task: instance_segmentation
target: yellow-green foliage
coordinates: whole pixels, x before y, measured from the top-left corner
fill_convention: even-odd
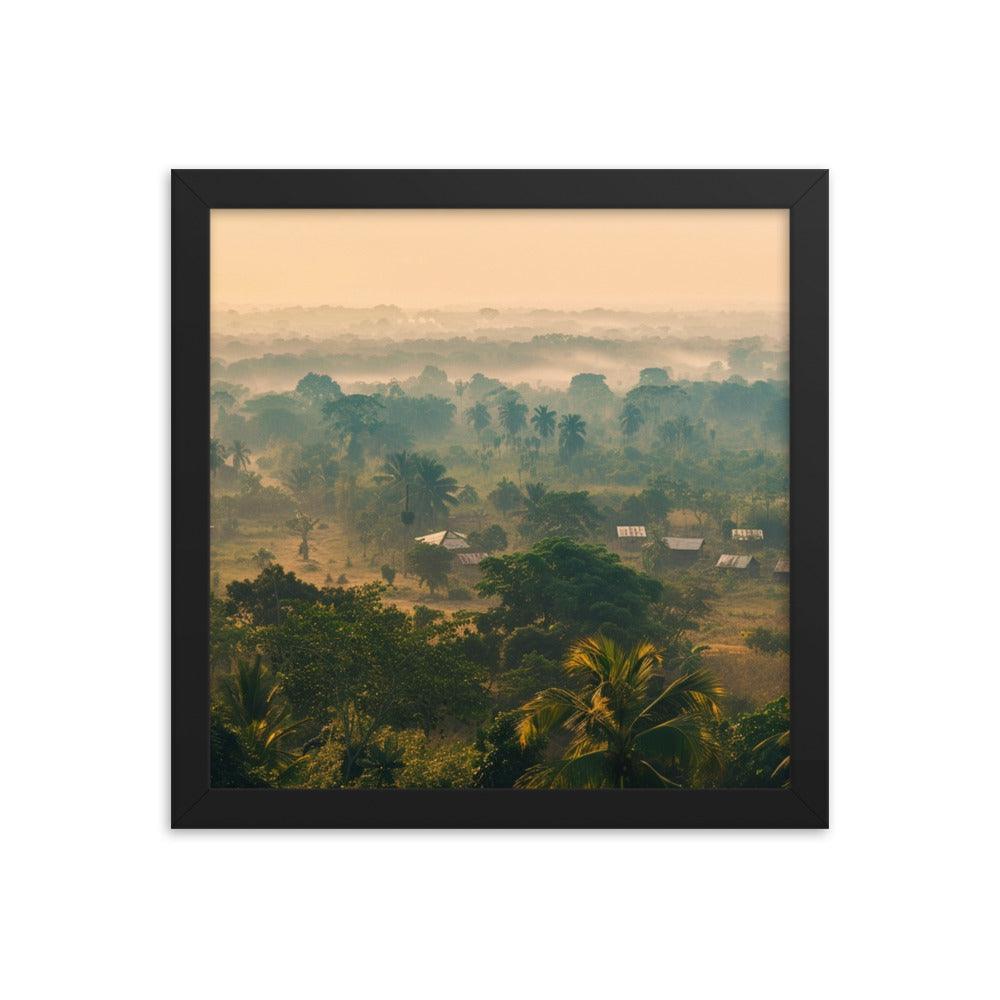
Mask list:
[[[403,750],[404,765],[397,778],[396,786],[406,788],[436,788],[471,787],[480,756],[472,743],[453,738],[427,737],[418,729],[397,732],[387,729],[378,734],[378,743],[391,735],[395,736]],[[338,739],[333,738],[311,754],[302,783],[307,788],[327,788],[344,787],[341,770],[344,757],[344,746]],[[348,783],[348,787],[373,787],[372,783],[364,776]]]

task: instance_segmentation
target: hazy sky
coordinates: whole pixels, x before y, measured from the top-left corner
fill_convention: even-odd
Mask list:
[[[535,307],[577,309],[593,307],[706,309],[755,308],[786,310],[788,293],[788,211],[772,210],[255,210],[211,210],[212,299],[214,307],[342,305],[356,307],[389,304],[410,308],[458,306]]]

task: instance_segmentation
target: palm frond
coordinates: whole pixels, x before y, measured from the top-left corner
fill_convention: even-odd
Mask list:
[[[515,782],[515,787],[530,789],[553,788],[595,788],[608,786],[610,782],[607,766],[607,757],[603,748],[564,759],[553,764],[540,764],[529,769]]]
[[[650,717],[655,713],[665,712],[674,715],[686,710],[705,714],[717,719],[721,716],[720,700],[725,694],[725,689],[706,668],[697,668],[693,670],[679,675],[666,685],[662,692],[648,704],[641,714],[644,717]]]
[[[569,720],[574,713],[580,712],[587,713],[588,707],[578,695],[565,689],[549,688],[538,693],[521,708],[523,716],[516,728],[521,745],[525,746],[537,738]]]

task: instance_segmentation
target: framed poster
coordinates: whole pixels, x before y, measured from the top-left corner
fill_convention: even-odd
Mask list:
[[[828,794],[828,174],[823,170],[709,171],[177,171],[172,176],[172,603],[172,820],[174,827],[826,827]]]

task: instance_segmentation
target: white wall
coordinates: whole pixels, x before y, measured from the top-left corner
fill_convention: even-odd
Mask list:
[[[643,985],[655,996],[984,996],[995,894],[987,888],[995,791],[996,647],[992,528],[998,517],[985,459],[995,466],[996,264],[995,63],[985,5],[750,3],[214,3],[16,4],[5,13],[3,207],[4,499],[3,641],[6,964],[11,996],[507,996],[620,995]],[[830,166],[833,171],[834,489],[833,829],[830,833],[174,834],[167,831],[167,555],[168,168],[175,166]],[[947,529],[954,544],[926,544],[935,530]]]

